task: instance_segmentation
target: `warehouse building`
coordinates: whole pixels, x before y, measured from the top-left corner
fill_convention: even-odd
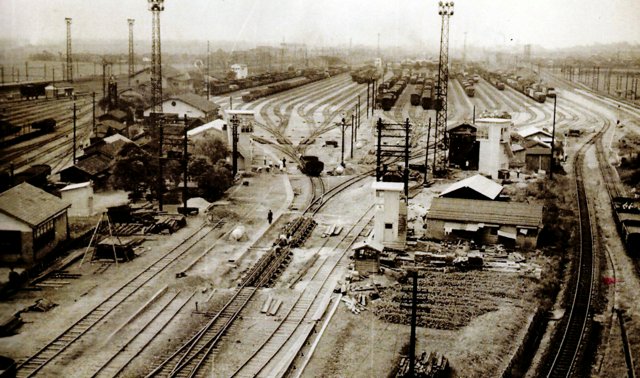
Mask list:
[[[182,119],[186,116],[189,119],[199,118],[205,121],[213,121],[218,115],[219,106],[203,97],[192,93],[186,93],[170,97],[162,102],[162,107],[165,113],[175,114]],[[144,112],[144,116],[148,117],[151,112],[152,108],[147,108]]]
[[[27,183],[23,183],[0,194],[0,262],[4,265],[13,265],[32,266],[40,261],[55,248],[58,243],[69,238],[69,229],[67,211],[71,205],[61,199]]]
[[[489,201],[454,198],[434,198],[427,213],[427,225],[426,236],[431,239],[442,240],[456,240],[460,238],[472,240],[479,244],[494,244],[499,243],[511,248],[516,247],[527,249],[536,248],[538,235],[542,225],[542,205],[522,203]]]

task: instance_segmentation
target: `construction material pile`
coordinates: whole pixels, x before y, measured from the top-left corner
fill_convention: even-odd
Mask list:
[[[317,223],[313,218],[309,217],[299,217],[285,225],[283,231],[284,235],[290,238],[288,245],[293,248],[302,245],[308,238],[315,227],[316,227]]]
[[[429,291],[419,299],[417,325],[437,329],[457,330],[467,325],[471,320],[488,312],[496,311],[502,303],[509,303],[518,302],[526,296],[526,292],[535,289],[535,284],[529,279],[511,274],[479,271],[461,272],[453,272],[423,271],[418,282],[420,292]],[[392,323],[410,324],[410,308],[406,307],[407,299],[407,294],[398,286],[381,290],[381,300],[374,303],[373,310],[378,317]]]
[[[403,356],[400,361],[399,371],[396,375],[397,378],[407,378],[411,377],[418,378],[441,378],[448,377],[450,374],[449,364],[447,358],[442,354],[434,352],[427,353],[426,351],[421,354],[416,356],[415,365],[415,373],[412,377],[410,374],[410,361],[407,356]]]
[[[151,233],[155,234],[162,233],[172,233],[187,225],[184,215],[175,215],[159,214],[150,203],[140,205],[123,205],[108,208],[107,212],[111,230],[108,229],[109,225],[106,221],[101,225],[100,234],[108,235],[127,236],[137,234],[144,234]]]

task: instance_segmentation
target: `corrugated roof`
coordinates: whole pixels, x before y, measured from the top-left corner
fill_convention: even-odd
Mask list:
[[[485,223],[503,225],[508,225],[530,227],[538,227],[542,221],[542,205],[513,202],[504,202],[448,198],[434,198],[426,218],[433,219],[471,223]]]
[[[90,183],[92,182],[88,181],[87,182],[72,184],[66,186],[61,189],[60,188],[60,192],[77,189],[79,188],[88,187],[92,184]]]
[[[0,211],[6,214],[16,218],[34,227],[70,207],[71,205],[57,197],[25,182],[14,187],[0,194]]]
[[[447,194],[463,188],[468,188],[475,191],[492,200],[498,196],[503,189],[503,186],[483,176],[478,174],[454,183],[442,192],[439,197],[443,197]]]
[[[538,128],[534,126],[527,126],[520,128],[517,132],[518,134],[524,138],[527,138],[533,135],[540,133],[549,137],[553,136],[552,135],[546,131]]]
[[[175,100],[179,100],[200,110],[206,113],[212,112],[218,109],[219,106],[203,97],[192,93],[186,93],[171,97],[167,101]]]

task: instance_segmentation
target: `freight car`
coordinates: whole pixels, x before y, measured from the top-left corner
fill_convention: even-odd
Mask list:
[[[21,127],[13,125],[8,121],[0,119],[0,137],[3,137],[11,135],[16,133],[20,131]]]
[[[424,110],[433,109],[433,104],[434,92],[432,87],[430,86],[426,86],[425,84],[425,86],[422,93],[421,101],[421,105]]]
[[[410,97],[410,101],[411,105],[416,106],[420,105],[422,95],[423,91],[423,85],[418,85],[414,86],[414,90],[411,94]]]
[[[640,249],[640,199],[636,198],[616,197],[612,199],[612,206],[614,219],[619,233],[629,253],[634,257],[638,257]]]
[[[38,130],[42,133],[46,133],[54,131],[56,124],[56,123],[55,119],[51,118],[47,118],[47,119],[36,121],[31,124],[31,128],[37,130]]]
[[[38,99],[39,96],[45,96],[45,88],[49,83],[41,83],[39,84],[29,84],[21,85],[19,88],[20,93],[22,98],[28,99]]]
[[[254,89],[250,91],[243,93],[241,98],[244,102],[248,102],[253,101],[259,98],[264,97],[284,91],[302,86],[310,83],[316,81],[323,79],[325,75],[315,74],[308,74],[308,76],[292,80],[269,85],[267,87]]]
[[[300,171],[305,174],[311,176],[320,176],[320,175],[324,168],[324,164],[317,156],[308,155],[304,156],[301,156],[300,161],[301,159],[301,164],[299,167]]]
[[[31,131],[22,133],[20,135],[13,135],[19,132],[21,127],[9,126],[3,130],[8,133],[0,135],[3,137],[10,137],[0,141],[0,147],[4,147],[20,143],[54,131],[56,126],[56,122],[53,118],[49,118],[42,120],[33,122],[31,125]]]

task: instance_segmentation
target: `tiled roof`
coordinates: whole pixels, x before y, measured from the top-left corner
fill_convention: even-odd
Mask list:
[[[44,191],[25,182],[14,187],[0,194],[0,211],[6,214],[16,218],[34,227],[70,207],[68,203],[55,196]]]
[[[542,205],[513,202],[504,202],[448,198],[434,198],[426,218],[450,221],[454,221],[469,223],[482,223],[531,227],[538,227],[542,221]]]
[[[96,153],[88,157],[77,162],[74,167],[83,171],[93,176],[102,173],[110,168],[112,164],[113,160],[110,158],[100,153]]]
[[[551,137],[550,133],[544,130],[538,128],[534,126],[528,126],[526,127],[520,128],[517,132],[518,134],[524,138],[527,138],[531,136],[539,133],[545,135],[549,137]]]
[[[175,99],[179,100],[200,110],[206,113],[212,112],[218,109],[219,106],[203,97],[192,93],[186,93],[171,97],[166,101],[170,101]]]
[[[478,174],[454,183],[442,192],[439,196],[443,197],[455,191],[466,187],[475,191],[492,200],[498,196],[503,189],[503,186],[483,176]]]

